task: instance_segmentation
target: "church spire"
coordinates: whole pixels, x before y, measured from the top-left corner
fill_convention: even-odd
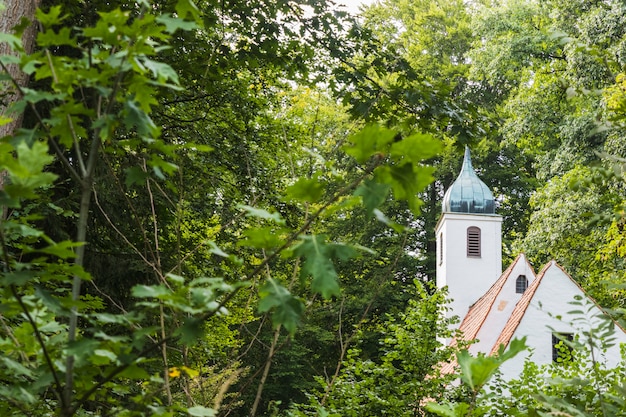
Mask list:
[[[442,212],[495,214],[495,207],[493,194],[487,186],[476,174],[473,168],[469,149],[466,145],[464,159],[460,174],[450,188],[446,192],[442,204]]]

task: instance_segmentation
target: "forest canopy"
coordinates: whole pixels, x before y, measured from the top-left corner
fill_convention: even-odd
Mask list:
[[[471,358],[439,342],[452,334],[439,313],[446,302],[446,292],[435,289],[435,225],[439,218],[443,193],[459,172],[463,149],[469,145],[479,174],[496,196],[497,212],[503,216],[504,264],[523,251],[537,265],[555,258],[616,321],[623,318],[626,252],[624,167],[626,162],[626,5],[621,1],[379,0],[353,16],[332,0],[167,0],[6,0],[0,2],[2,110],[0,121],[1,218],[0,223],[0,416],[231,416],[500,415],[531,415],[566,410],[574,415],[619,415],[626,401],[619,378],[621,368],[608,370],[572,361],[555,371],[561,382],[536,383],[540,369],[527,368],[518,382],[491,380],[498,366],[524,348],[520,341],[495,357]],[[440,374],[436,365],[455,357],[465,367],[460,375]],[[592,382],[576,396],[578,379]],[[574,346],[573,357],[588,347]]]

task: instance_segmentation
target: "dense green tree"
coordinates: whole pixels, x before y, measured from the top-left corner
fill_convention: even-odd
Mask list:
[[[512,247],[535,255],[544,253],[535,260],[541,263],[553,255],[577,279],[583,282],[591,275],[605,267],[596,259],[595,250],[600,244],[607,227],[601,223],[587,224],[593,214],[607,215],[613,211],[615,193],[620,193],[609,182],[572,194],[568,187],[583,177],[592,175],[591,171],[580,173],[580,166],[601,165],[600,154],[606,151],[621,154],[624,134],[604,126],[606,103],[599,91],[613,83],[624,35],[620,21],[623,17],[621,1],[599,4],[554,1],[550,2],[485,2],[473,15],[478,39],[469,55],[472,61],[471,77],[480,81],[480,86],[497,86],[498,90],[488,89],[493,95],[501,122],[500,128],[504,149],[517,149],[515,159],[524,160],[526,198],[537,188],[532,207],[517,205],[525,211],[517,216],[527,219],[529,233],[518,229]],[[559,201],[547,191],[561,188],[562,195],[595,194],[593,208],[582,201],[578,206],[569,198]],[[572,226],[577,224],[584,230],[582,239]],[[561,203],[576,209],[570,213],[565,207],[557,208]],[[555,228],[559,217],[562,226]]]
[[[418,293],[398,319],[388,315],[388,320],[381,324],[381,355],[373,358],[363,354],[363,350],[358,346],[350,349],[343,369],[330,380],[319,378],[322,387],[316,395],[311,396],[309,405],[300,405],[289,415],[319,415],[319,413],[342,416],[383,415],[412,416],[423,412],[423,407],[426,401],[443,396],[446,391],[448,395],[453,395],[446,385],[452,382],[451,375],[440,375],[438,368],[439,364],[450,359],[454,348],[442,346],[440,340],[450,336],[449,322],[440,318],[440,310],[445,300],[442,292],[430,296],[421,283],[416,283]]]
[[[434,226],[440,214],[439,200],[458,172],[462,147],[469,144],[479,173],[498,197],[498,212],[504,216],[505,255],[524,249],[538,263],[554,256],[605,305],[621,307],[624,289],[606,290],[605,280],[624,281],[623,175],[619,160],[600,155],[624,156],[624,87],[625,27],[623,2],[548,1],[542,2],[382,1],[366,9],[359,24],[327,1],[138,1],[43,1],[37,50],[30,55],[15,36],[2,37],[21,57],[2,57],[2,64],[17,63],[32,79],[15,111],[25,115],[24,128],[0,142],[0,164],[11,182],[0,194],[0,202],[10,209],[0,221],[0,243],[4,269],[1,277],[0,344],[6,353],[0,362],[1,414],[209,415],[266,415],[306,401],[306,393],[322,390],[312,403],[340,414],[414,414],[424,398],[441,396],[443,379],[426,377],[449,350],[438,350],[434,336],[445,330],[436,313],[442,294],[430,295],[414,282],[434,279]],[[356,388],[372,396],[360,398]]]

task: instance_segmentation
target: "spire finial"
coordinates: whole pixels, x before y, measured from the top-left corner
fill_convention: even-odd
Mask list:
[[[471,160],[471,155],[470,151],[469,146],[465,146],[464,158],[462,167],[461,171],[473,171],[473,168]]]

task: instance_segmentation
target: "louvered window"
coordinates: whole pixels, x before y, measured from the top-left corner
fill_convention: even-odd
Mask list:
[[[523,294],[528,287],[528,281],[525,275],[519,275],[516,280],[516,293]]]
[[[467,229],[467,257],[481,257],[481,231],[478,227],[472,226]]]

